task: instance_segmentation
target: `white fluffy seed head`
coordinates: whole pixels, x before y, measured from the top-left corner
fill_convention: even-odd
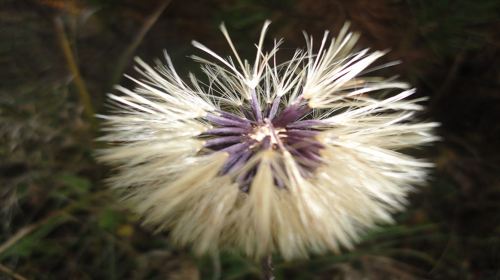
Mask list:
[[[166,53],[166,65],[158,64],[154,68],[137,58],[137,69],[142,79],[127,77],[136,83],[137,88],[130,90],[120,86],[116,88],[122,95],[109,95],[115,111],[103,117],[105,135],[100,139],[111,143],[110,147],[98,152],[100,161],[118,167],[109,182],[143,219],[145,224],[168,232],[177,245],[191,245],[196,252],[203,253],[224,248],[241,250],[244,254],[257,258],[276,251],[286,259],[305,257],[309,254],[351,248],[365,230],[381,222],[392,222],[391,214],[404,207],[409,192],[417,185],[424,183],[427,171],[433,164],[402,153],[402,149],[413,148],[437,140],[432,131],[438,124],[430,122],[416,122],[414,113],[422,109],[418,99],[408,99],[414,92],[406,83],[365,75],[379,68],[370,65],[385,52],[353,51],[358,35],[348,32],[348,24],[331,41],[326,32],[316,52],[312,38],[306,37],[307,49],[297,51],[289,61],[278,64],[276,57],[281,41],[275,41],[274,48],[268,51],[263,50],[263,41],[270,22],[266,22],[257,45],[257,52],[253,65],[241,59],[223,25],[221,29],[235,57],[225,59],[201,44],[192,43],[215,60],[195,57],[209,81],[201,82],[191,74],[189,84],[180,78]],[[301,102],[311,110],[303,120],[316,120],[322,125],[306,128],[318,133],[312,138],[321,148],[313,161],[321,163],[303,173],[309,157],[299,157],[280,142],[288,139],[276,136],[287,131],[287,127],[273,128],[269,117],[264,119],[271,125],[256,125],[243,136],[258,144],[268,137],[274,139],[270,148],[255,151],[239,165],[231,161],[231,153],[224,150],[209,150],[203,135],[215,127],[208,117],[224,110],[244,119],[242,112],[271,107],[273,100],[277,103],[277,114],[286,107]],[[241,180],[252,173],[251,179],[244,187]],[[231,162],[236,168],[226,169]]]

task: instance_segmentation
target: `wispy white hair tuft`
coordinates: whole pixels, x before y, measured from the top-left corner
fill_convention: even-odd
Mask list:
[[[273,49],[264,50],[264,40],[270,22],[265,22],[259,39],[255,58],[252,63],[240,57],[225,26],[220,26],[234,56],[225,59],[197,41],[192,44],[212,59],[195,56],[207,78],[203,83],[190,73],[188,83],[180,78],[166,52],[166,65],[159,63],[153,68],[138,58],[136,69],[143,78],[127,77],[138,86],[133,90],[118,86],[119,95],[110,94],[109,98],[114,110],[104,117],[104,135],[101,140],[112,144],[98,153],[100,161],[118,167],[109,182],[143,219],[145,224],[167,232],[177,245],[190,245],[200,254],[225,248],[236,249],[255,258],[276,252],[286,259],[306,257],[310,254],[352,248],[364,231],[381,222],[392,222],[391,214],[405,207],[408,193],[416,186],[425,182],[427,172],[433,165],[425,160],[415,158],[402,152],[435,141],[433,130],[438,124],[431,122],[418,122],[414,114],[424,108],[419,103],[423,99],[410,99],[415,92],[409,85],[394,78],[381,78],[368,75],[376,70],[393,65],[370,66],[386,52],[354,51],[359,35],[349,32],[347,23],[335,38],[330,38],[327,31],[317,48],[306,34],[306,50],[297,50],[289,61],[278,63],[276,56],[282,41],[275,39]]]

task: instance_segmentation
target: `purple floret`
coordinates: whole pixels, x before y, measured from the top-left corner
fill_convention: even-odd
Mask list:
[[[326,126],[322,121],[313,119],[305,119],[310,115],[311,109],[304,100],[300,99],[284,108],[280,108],[281,97],[277,97],[262,110],[254,92],[252,92],[251,107],[246,109],[241,109],[242,115],[221,111],[207,115],[205,119],[211,123],[213,128],[200,135],[206,140],[204,146],[209,151],[214,152],[218,151],[227,152],[229,156],[221,170],[220,174],[225,175],[244,166],[247,161],[255,154],[260,151],[271,149],[279,151],[283,149],[288,150],[297,162],[303,176],[311,176],[322,163],[320,152],[324,147],[316,138],[320,128]],[[257,169],[255,166],[239,176],[235,179],[240,185],[240,190],[248,192]],[[274,183],[279,188],[286,188],[285,183],[275,176]]]

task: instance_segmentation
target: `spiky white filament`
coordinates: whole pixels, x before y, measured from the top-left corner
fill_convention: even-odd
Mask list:
[[[136,60],[142,79],[127,77],[137,85],[136,89],[116,88],[122,95],[109,95],[116,109],[112,115],[104,116],[106,134],[100,139],[116,145],[100,152],[101,161],[118,166],[117,174],[109,181],[144,219],[145,224],[170,231],[170,237],[180,245],[192,245],[196,252],[203,253],[224,248],[238,248],[248,255],[258,257],[277,251],[287,260],[330,250],[339,251],[341,247],[351,248],[362,232],[380,222],[391,222],[391,212],[404,208],[407,195],[415,186],[424,182],[427,170],[432,164],[401,153],[400,149],[418,146],[437,140],[432,131],[437,123],[413,121],[415,112],[422,109],[418,99],[408,100],[415,91],[406,84],[395,80],[365,76],[379,68],[369,66],[386,52],[352,51],[359,35],[349,33],[347,24],[330,43],[327,32],[315,52],[312,39],[306,36],[307,50],[297,50],[290,60],[278,64],[276,55],[282,41],[276,41],[269,52],[264,51],[264,38],[270,22],[266,22],[259,37],[255,59],[252,65],[240,57],[224,25],[220,28],[235,58],[225,59],[198,42],[193,42],[194,46],[214,58],[215,62],[195,56],[208,80],[205,84],[190,74],[190,84],[183,81],[174,68],[169,56],[165,53],[166,64],[154,68],[140,60]],[[235,168],[228,168],[226,173],[222,172],[232,150],[249,147],[244,142],[213,152],[206,149],[225,141],[238,141],[239,136],[223,134],[250,131],[247,136],[258,142],[271,135],[275,145],[283,141],[276,134],[287,130],[302,129],[301,133],[314,133],[314,141],[322,146],[318,156],[321,164],[307,177],[301,169],[306,160],[294,157],[290,148],[283,146],[257,151]],[[303,101],[310,111],[308,118],[291,123],[289,127],[272,128],[272,122],[286,107],[294,106]],[[251,129],[253,121],[247,120],[243,112],[253,111],[264,126]],[[236,125],[218,114],[225,111],[243,119],[245,123]],[[248,193],[242,192],[239,181],[253,171]],[[206,140],[199,137],[211,133],[225,136]],[[391,95],[389,90],[401,91]]]

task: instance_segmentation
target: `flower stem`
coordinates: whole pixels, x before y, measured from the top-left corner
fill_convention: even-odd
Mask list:
[[[261,265],[262,275],[264,280],[275,280],[273,263],[272,262],[272,255],[270,254],[261,259]]]

